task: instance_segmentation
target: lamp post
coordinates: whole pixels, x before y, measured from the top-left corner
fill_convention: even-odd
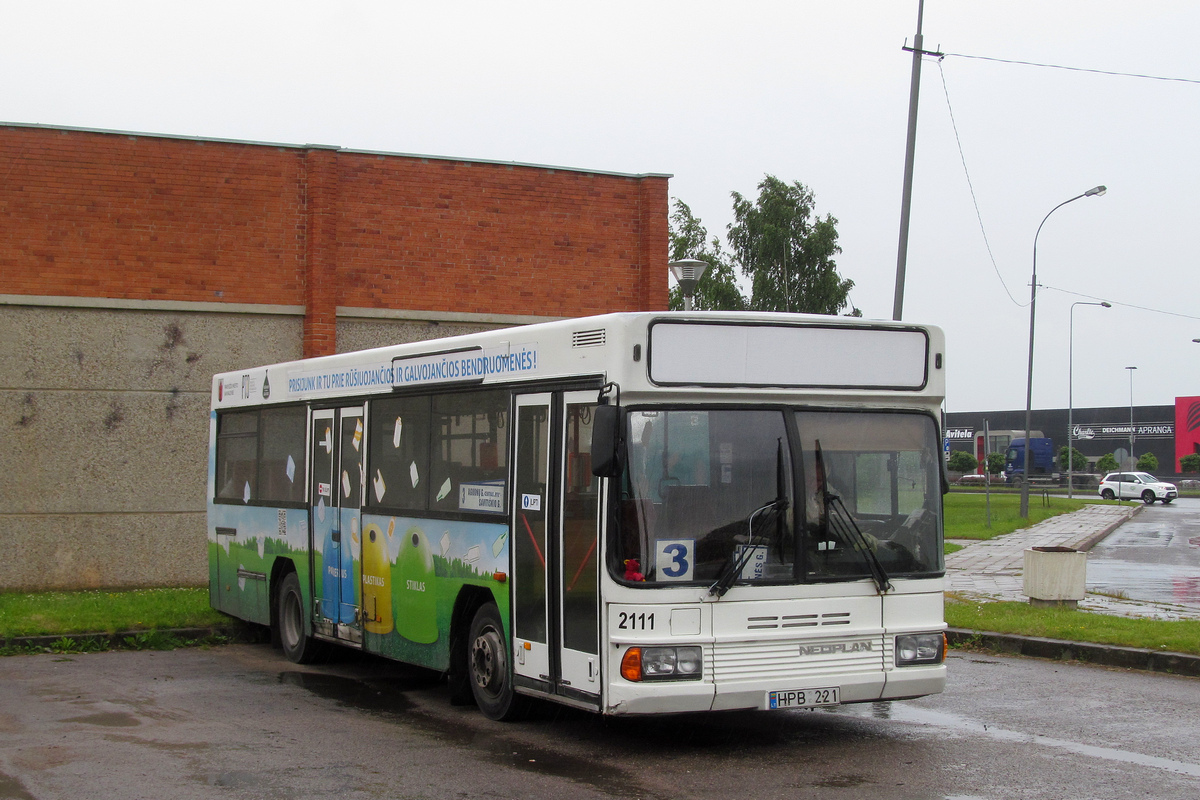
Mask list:
[[[1127,366],[1125,369],[1129,371],[1130,383],[1130,461],[1134,463],[1130,468],[1132,471],[1136,466],[1134,459],[1134,443],[1135,439],[1134,428],[1134,413],[1133,390],[1133,377],[1134,371],[1138,368],[1135,366]]]
[[[1069,314],[1069,407],[1067,448],[1068,470],[1068,495],[1069,499],[1073,498],[1073,361],[1073,313],[1075,306],[1081,305],[1098,306],[1105,308],[1111,308],[1111,304],[1107,302],[1081,302],[1071,303]],[[1028,443],[1025,451],[1028,455]]]
[[[1090,190],[1062,202],[1054,207],[1043,217],[1036,234],[1033,234],[1033,278],[1030,282],[1030,366],[1025,382],[1025,480],[1021,480],[1021,519],[1030,518],[1030,432],[1033,426],[1033,317],[1037,307],[1038,291],[1038,236],[1042,234],[1042,227],[1054,212],[1063,206],[1085,197],[1098,197],[1110,190],[1104,186],[1093,186]]]
[[[693,311],[693,297],[699,281],[710,265],[706,262],[694,259],[684,259],[677,261],[673,261],[668,264],[671,274],[679,284],[684,302],[684,311]]]

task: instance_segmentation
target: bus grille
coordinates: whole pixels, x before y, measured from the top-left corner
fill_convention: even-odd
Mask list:
[[[714,681],[753,680],[775,680],[790,681],[810,675],[833,672],[848,673],[878,672],[883,669],[885,657],[883,637],[876,634],[841,637],[828,637],[763,641],[718,642],[714,644],[712,674]]]

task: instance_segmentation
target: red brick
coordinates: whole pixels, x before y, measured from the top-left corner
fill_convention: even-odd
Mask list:
[[[591,174],[526,166],[429,159],[334,150],[0,125],[0,207],[9,233],[0,243],[0,293],[297,305],[305,306],[304,351],[311,356],[335,350],[336,306],[480,313],[573,316],[614,311],[663,309],[667,302],[667,178]]]

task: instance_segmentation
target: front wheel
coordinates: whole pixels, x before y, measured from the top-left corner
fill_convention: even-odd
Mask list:
[[[1111,500],[1115,499],[1115,493],[1110,489],[1104,489],[1101,493],[1102,498],[1106,500]]]
[[[324,648],[321,643],[306,635],[305,626],[304,605],[299,580],[295,572],[291,572],[280,583],[278,592],[277,633],[285,656],[294,663],[310,663],[318,658]]]
[[[479,608],[473,619],[469,630],[467,654],[467,676],[476,703],[484,715],[492,720],[507,721],[519,718],[526,710],[527,700],[514,692],[512,669],[505,641],[504,631],[496,605],[489,602]]]
[[[1145,490],[1142,494],[1141,498],[1146,505],[1152,505],[1156,498],[1153,491],[1149,490]]]

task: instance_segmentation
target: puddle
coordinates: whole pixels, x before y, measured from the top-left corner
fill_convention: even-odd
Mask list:
[[[1088,590],[1141,601],[1200,605],[1200,536],[1196,536],[1200,521],[1191,509],[1181,508],[1146,510],[1138,518],[1123,525],[1088,553],[1086,578]]]
[[[0,773],[0,798],[7,800],[36,800],[35,796],[26,790],[24,786],[19,780],[4,773]]]
[[[401,692],[392,687],[377,687],[368,682],[327,674],[292,671],[279,674],[279,682],[300,687],[320,696],[360,710],[386,714],[401,714],[411,709],[414,705]]]
[[[134,727],[142,724],[137,718],[126,712],[105,712],[65,719],[61,722],[71,722],[108,727]]]

